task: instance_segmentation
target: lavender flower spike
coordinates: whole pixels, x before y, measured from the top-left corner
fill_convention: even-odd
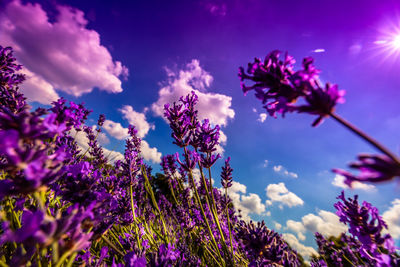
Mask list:
[[[358,156],[358,161],[350,164],[349,167],[360,170],[360,175],[356,176],[344,170],[338,169],[333,169],[333,172],[342,175],[346,178],[345,183],[351,187],[353,182],[357,181],[360,182],[383,182],[391,180],[395,177],[400,177],[400,164],[389,157],[385,155],[376,155],[362,154]]]

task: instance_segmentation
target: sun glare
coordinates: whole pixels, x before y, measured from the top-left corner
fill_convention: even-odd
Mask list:
[[[399,50],[400,48],[400,34],[396,34],[398,35],[395,35],[391,43],[391,45],[392,45],[394,49]]]
[[[375,53],[374,54],[380,58],[380,63],[386,63],[390,62],[394,63],[400,61],[400,26],[396,23],[389,26],[381,30],[380,36],[373,42],[374,46]]]

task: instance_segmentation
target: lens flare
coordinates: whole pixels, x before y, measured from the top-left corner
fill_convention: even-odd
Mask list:
[[[391,43],[391,45],[392,45],[394,49],[399,50],[400,48],[400,34],[397,34],[393,39]]]

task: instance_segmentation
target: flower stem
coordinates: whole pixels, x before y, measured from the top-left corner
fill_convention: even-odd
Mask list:
[[[389,157],[394,161],[399,164],[400,164],[400,160],[390,151],[382,145],[375,140],[347,121],[336,114],[334,113],[330,113],[330,116],[338,122],[347,128],[354,133],[362,138],[376,148]]]

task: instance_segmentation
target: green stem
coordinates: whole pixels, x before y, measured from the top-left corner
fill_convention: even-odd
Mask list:
[[[70,258],[66,266],[66,267],[70,267],[72,266],[77,255],[77,252],[74,252]]]
[[[137,222],[136,218],[134,205],[133,198],[133,186],[131,182],[130,187],[130,201],[132,214],[135,225],[134,225],[136,237],[138,246],[139,246],[139,249],[141,249],[141,244],[138,231]]]
[[[143,165],[141,169],[143,175],[145,179],[145,187],[150,196],[151,200],[157,211],[163,227],[165,237],[164,235],[164,237],[167,243],[169,243],[168,233],[164,217],[159,208],[153,191],[151,186],[145,169]]]
[[[101,236],[102,240],[103,240],[112,248],[119,254],[123,257],[125,256],[117,247],[104,236]]]
[[[193,175],[191,170],[189,170],[189,177],[192,183],[195,195],[195,198],[199,205],[201,213],[203,217],[205,222],[211,238],[215,247],[216,251],[220,252],[218,254],[218,255],[222,263],[224,261],[218,247],[218,245],[215,238],[211,228],[209,224],[208,219],[204,211],[204,209],[202,205],[194,179]],[[187,149],[186,147],[184,148],[186,160],[188,161],[188,156]]]
[[[227,221],[228,225],[229,235],[231,250],[232,255],[234,255],[233,247],[232,234],[231,225],[229,215],[228,205],[226,205],[225,210],[226,208],[226,213]],[[229,189],[225,188],[225,196],[226,200],[228,196],[228,190]]]
[[[354,133],[359,136],[380,151],[385,154],[398,164],[400,164],[400,160],[390,151],[382,145],[377,141],[363,132],[347,121],[334,113],[330,113],[329,115],[338,122]]]

